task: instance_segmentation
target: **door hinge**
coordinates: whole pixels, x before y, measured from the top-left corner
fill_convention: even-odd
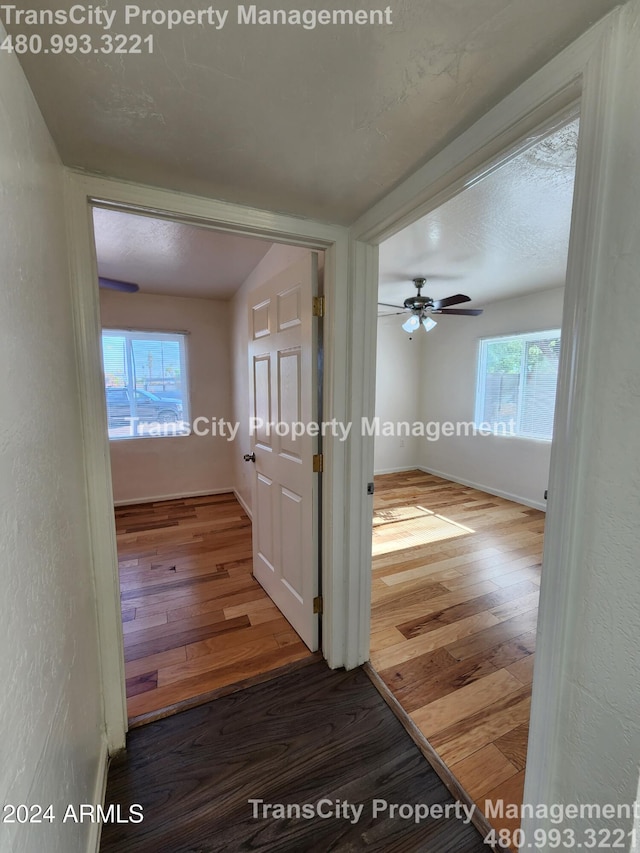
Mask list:
[[[313,613],[322,615],[323,611],[323,600],[322,596],[316,596],[313,600]]]
[[[313,454],[313,473],[323,473],[323,454]]]
[[[321,318],[324,317],[325,307],[325,296],[320,296],[318,297],[313,297],[312,312],[313,316]]]

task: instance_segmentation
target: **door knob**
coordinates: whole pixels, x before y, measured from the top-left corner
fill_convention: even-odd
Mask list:
[[[255,453],[250,453],[252,454],[244,454],[243,458],[245,462],[251,462],[255,463],[256,457],[255,458]]]

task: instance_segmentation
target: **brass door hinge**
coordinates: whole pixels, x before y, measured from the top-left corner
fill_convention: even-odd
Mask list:
[[[312,304],[312,313],[314,317],[318,317],[320,318],[324,317],[325,307],[325,299],[324,295],[319,297],[313,297]]]
[[[318,596],[313,598],[313,613],[322,615],[323,611],[323,600],[322,596]]]
[[[323,454],[313,454],[313,473],[323,473]]]

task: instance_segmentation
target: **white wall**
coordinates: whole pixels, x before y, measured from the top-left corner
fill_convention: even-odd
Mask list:
[[[561,327],[564,288],[489,303],[480,317],[472,318],[439,316],[437,328],[421,336],[422,354],[420,419],[426,422],[470,422],[474,421],[479,338],[497,335],[552,329]],[[465,435],[441,437],[437,441],[419,440],[419,466],[452,480],[465,483],[541,509],[545,508],[543,497],[548,484],[551,443],[516,437]]]
[[[232,341],[232,404],[233,420],[241,424],[237,439],[232,446],[233,481],[236,494],[250,513],[252,504],[253,470],[251,464],[243,462],[243,454],[252,452],[249,431],[249,387],[248,336],[249,325],[248,314],[248,296],[255,288],[266,282],[288,266],[307,255],[309,250],[275,243],[236,293],[231,303],[231,316],[230,321]],[[322,265],[323,253],[319,254],[319,269]]]
[[[231,348],[229,330],[230,304],[224,301],[143,294],[127,294],[102,290],[100,294],[101,318],[104,327],[139,328],[145,330],[188,331],[187,348],[190,395],[190,418],[192,422],[199,417],[231,420]],[[111,441],[110,445],[114,500],[118,502],[158,499],[231,489],[233,481],[232,456],[234,445],[221,435],[192,435],[182,436]]]
[[[565,674],[565,689],[555,710],[560,731],[552,759],[545,766],[549,802],[633,804],[637,794],[640,757],[640,384],[638,333],[640,326],[640,103],[636,89],[640,75],[640,3],[636,0],[623,10],[614,98],[607,101],[613,109],[607,192],[602,218],[603,238],[598,248],[599,270],[595,311],[597,325],[588,350],[589,367],[580,390],[587,407],[579,439],[585,480],[574,511],[580,524],[582,550],[576,562],[576,583],[566,616],[567,642],[553,662]],[[548,713],[545,696],[536,697],[534,688],[534,718],[540,722]],[[601,821],[596,825],[631,829],[632,820]],[[542,601],[546,597],[543,576]]]
[[[422,377],[420,373],[422,334],[408,335],[401,327],[404,318],[397,316],[388,316],[378,318],[377,338],[376,391],[375,413],[382,423],[388,421],[395,423],[399,421],[413,423],[419,419],[419,400]],[[419,446],[417,437],[380,436],[375,437],[374,470],[376,474],[407,470],[417,467],[419,463]]]
[[[51,803],[60,817],[67,803],[93,802],[103,775],[103,724],[95,604],[88,544],[88,527],[64,217],[63,169],[15,55],[0,53],[0,258],[0,356],[3,378],[3,400],[0,412],[0,540],[2,544],[2,595],[0,599],[0,685],[0,714],[2,737],[0,743],[0,803]],[[16,853],[84,853],[95,826],[57,822],[38,826],[0,824],[0,850]]]

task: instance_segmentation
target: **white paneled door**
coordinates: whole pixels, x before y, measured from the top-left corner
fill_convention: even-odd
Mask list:
[[[318,593],[318,474],[313,472],[313,459],[319,441],[306,426],[317,421],[316,320],[312,317],[313,299],[317,292],[317,254],[310,252],[304,259],[287,268],[251,294],[249,304],[250,409],[255,472],[253,514],[253,574],[309,648],[314,652],[318,647],[318,617],[314,612],[314,598]]]

